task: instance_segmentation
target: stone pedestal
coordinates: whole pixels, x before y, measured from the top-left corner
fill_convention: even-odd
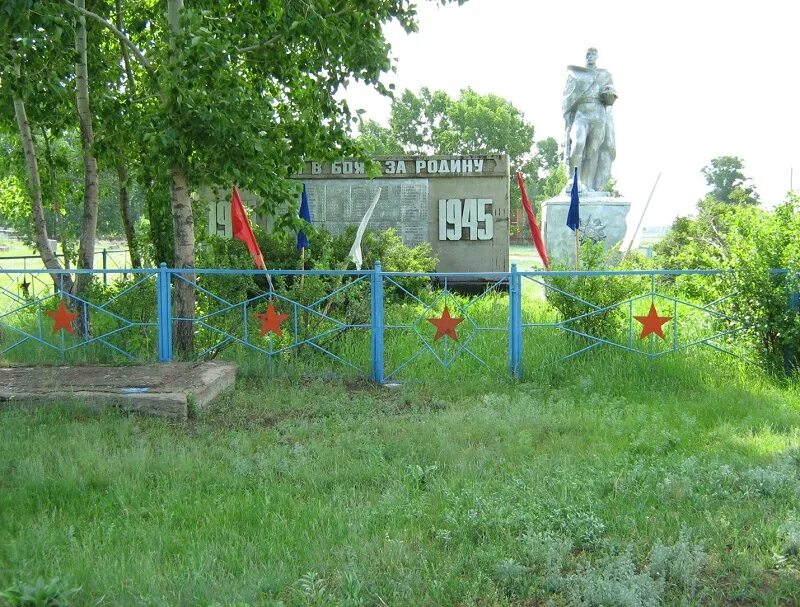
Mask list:
[[[627,232],[627,217],[632,202],[622,197],[613,197],[603,191],[589,194],[582,194],[580,198],[580,240],[602,241],[606,250],[622,242]],[[542,231],[550,263],[575,267],[575,241],[574,232],[565,224],[570,204],[570,194],[564,194],[542,202]]]

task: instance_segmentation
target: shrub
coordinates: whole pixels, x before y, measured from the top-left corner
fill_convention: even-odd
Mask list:
[[[4,591],[0,591],[0,604],[12,607],[67,607],[71,597],[80,591],[81,587],[71,587],[63,580],[56,578],[46,582],[41,578],[32,584],[17,583]]]
[[[622,331],[627,320],[627,309],[621,306],[613,306],[647,290],[647,281],[645,277],[631,276],[577,276],[548,278],[548,282],[551,287],[546,290],[547,301],[556,308],[564,319],[577,319],[569,323],[570,328],[599,337],[614,338]],[[641,260],[630,258],[627,263],[615,266],[617,255],[614,251],[604,252],[602,243],[585,242],[581,246],[581,271],[595,271],[611,269],[628,269],[633,263],[640,264]],[[595,308],[583,302],[594,304]],[[598,308],[602,311],[594,312]]]
[[[657,579],[662,579],[686,591],[693,591],[699,587],[699,576],[708,559],[702,546],[690,544],[688,531],[682,530],[678,540],[674,545],[667,546],[658,541],[652,548],[650,555],[650,563],[648,569],[651,576]]]
[[[610,557],[597,565],[589,564],[581,566],[576,573],[565,578],[566,593],[572,605],[583,607],[655,607],[661,604],[664,586],[663,581],[654,579],[645,573],[637,573],[630,550],[619,555]]]
[[[796,371],[800,364],[800,317],[796,304],[789,304],[800,288],[800,199],[791,193],[788,200],[769,212],[755,207],[706,202],[701,207],[699,217],[695,220],[684,218],[676,221],[670,235],[656,247],[656,260],[662,267],[725,268],[732,271],[718,279],[709,281],[690,276],[676,282],[676,287],[684,297],[702,296],[707,302],[729,293],[735,294],[717,308],[727,316],[719,321],[719,329],[739,331],[744,326],[763,368],[772,373]]]

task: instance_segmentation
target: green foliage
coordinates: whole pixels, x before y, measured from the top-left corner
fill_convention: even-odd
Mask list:
[[[357,229],[352,226],[336,237],[323,229],[307,228],[311,247],[306,249],[302,259],[296,247],[296,234],[285,230],[272,231],[268,236],[258,226],[254,230],[268,269],[340,270],[353,268],[349,253]],[[323,310],[348,324],[369,323],[370,311],[370,282],[363,280],[329,297],[333,293],[350,282],[353,278],[333,275],[312,275],[301,278],[297,276],[277,276],[272,279],[275,290],[300,304],[307,305],[324,300]],[[413,247],[406,247],[392,228],[382,232],[367,231],[362,241],[362,251],[365,268],[374,267],[375,261],[381,261],[384,271],[411,272],[432,272],[437,261],[432,257],[430,245],[426,243]],[[226,274],[222,275],[206,275],[201,278],[202,288],[230,302],[241,301],[262,295],[269,289],[265,275]],[[253,263],[245,244],[235,239],[227,239],[211,236],[201,245],[198,257],[200,267],[213,268],[253,269]],[[303,313],[299,323],[300,333],[319,332],[326,321],[315,315]],[[430,279],[417,277],[404,282],[404,286],[411,294],[418,294],[431,287]],[[198,297],[198,311],[207,314],[217,306],[217,300],[201,293]],[[389,304],[404,298],[405,294],[398,289],[386,287],[384,300]],[[229,331],[241,322],[241,317],[230,318]],[[287,333],[284,339],[291,340]]]
[[[800,204],[796,196],[791,195],[787,202],[769,211],[750,205],[727,204],[708,198],[701,202],[698,219],[678,218],[666,238],[655,246],[655,262],[665,268],[728,268],[731,273],[715,281],[690,276],[682,277],[675,283],[680,292],[687,297],[709,302],[729,293],[736,293],[719,307],[730,316],[723,326],[733,329],[744,325],[763,366],[773,373],[797,368],[800,354],[800,315],[790,307],[791,294],[798,290],[798,261],[800,257],[800,219],[798,215]],[[789,270],[782,273],[771,272],[779,269]]]
[[[27,196],[27,188],[19,177],[12,175],[0,179],[0,219],[5,227],[10,227],[19,233],[29,237],[29,227],[32,221],[30,205],[25,204]]]
[[[46,582],[41,578],[32,584],[20,583],[12,586],[4,591],[0,591],[0,604],[10,607],[68,607],[71,597],[80,591],[81,587],[71,587],[64,581],[56,578]]]
[[[623,329],[628,318],[627,308],[613,306],[643,292],[647,287],[647,279],[642,277],[605,275],[599,276],[551,277],[547,280],[553,288],[549,288],[546,293],[548,303],[558,310],[563,319],[578,318],[568,324],[571,329],[606,338],[617,337]],[[618,254],[614,249],[604,253],[602,242],[594,243],[586,240],[580,247],[581,263],[579,268],[583,271],[595,271],[607,269],[631,269],[636,263],[632,257],[623,264],[617,265]],[[554,267],[552,269],[568,270],[572,268]]]
[[[305,158],[331,159],[365,154],[350,136],[350,126],[357,118],[337,91],[356,80],[390,94],[379,78],[392,67],[383,26],[394,20],[410,33],[416,29],[416,4],[410,1],[365,0],[358,3],[320,0],[236,4],[236,18],[232,20],[230,3],[133,0],[122,3],[88,2],[85,16],[89,49],[89,84],[95,134],[93,149],[103,167],[123,168],[129,183],[117,184],[113,173],[100,196],[115,197],[121,184],[140,194],[134,198],[133,216],[144,206],[148,216],[151,259],[172,264],[172,211],[168,198],[170,169],[189,179],[189,189],[234,182],[260,195],[263,214],[273,214],[297,197],[292,179]],[[76,140],[74,35],[80,11],[73,3],[9,0],[0,15],[0,130],[16,133],[12,97],[25,101],[34,136],[47,132],[54,144],[67,136]],[[81,174],[81,166],[57,167],[56,179],[49,185],[41,141],[36,141],[47,206],[61,195],[65,217],[72,217],[66,197],[82,197],[73,177]],[[118,205],[102,199],[99,230],[121,234],[115,214]],[[78,160],[82,149],[72,146]],[[285,215],[295,213],[290,203]]]
[[[700,576],[703,569],[708,564],[708,557],[702,546],[690,542],[690,533],[682,528],[678,541],[672,545],[665,545],[659,541],[651,548],[648,571],[653,578],[665,580],[669,584],[676,586],[684,591],[694,591],[699,588],[701,580]]]
[[[630,549],[620,554],[608,557],[598,564],[588,564],[580,567],[576,573],[566,578],[566,589],[572,605],[579,607],[657,607],[662,604],[663,582],[654,579],[645,573],[637,573]]]
[[[736,156],[721,156],[712,159],[710,165],[703,168],[702,172],[708,185],[713,188],[709,195],[722,203],[738,205],[759,205],[759,197],[749,179],[743,173],[744,164],[742,159]]]
[[[401,155],[405,153],[404,147],[391,128],[384,127],[374,120],[368,120],[360,124],[358,141],[368,156],[382,156]]]
[[[390,123],[390,130],[408,153],[465,154],[488,153],[507,153],[516,166],[530,154],[533,143],[534,128],[513,104],[499,96],[491,94],[483,95],[469,88],[462,90],[455,100],[443,91],[432,91],[424,86],[417,95],[407,89],[393,102]]]
[[[791,306],[791,300],[800,289],[800,200],[793,196],[790,201],[769,212],[748,209],[733,218],[732,227],[727,239],[731,253],[729,267],[734,271],[728,278],[728,288],[738,295],[732,299],[731,308],[737,320],[746,324],[755,343],[762,363],[771,372],[790,371],[800,369],[800,310]],[[786,269],[787,273],[773,273],[772,269]]]

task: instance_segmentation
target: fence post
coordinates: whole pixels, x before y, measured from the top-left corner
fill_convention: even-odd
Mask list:
[[[108,253],[106,248],[105,247],[102,251],[102,266],[104,271],[103,275],[103,282],[105,286],[107,283],[107,274],[104,270],[107,270],[107,265]]]
[[[512,264],[509,276],[509,366],[512,377],[519,379],[522,374],[521,362],[522,346],[521,290],[521,281],[516,264]]]
[[[787,281],[790,285],[788,301],[788,309],[790,313],[800,314],[800,292],[798,291],[799,285],[794,281],[798,280],[790,272]],[[784,371],[787,376],[792,375],[797,369],[798,357],[800,357],[800,352],[796,345],[793,350],[790,346],[784,346]]]
[[[380,261],[376,261],[374,269],[371,276],[371,364],[372,380],[378,383],[384,383],[384,296],[382,271]]]
[[[157,271],[157,316],[158,346],[159,362],[170,362],[172,358],[172,334],[170,274],[165,263],[161,263]]]

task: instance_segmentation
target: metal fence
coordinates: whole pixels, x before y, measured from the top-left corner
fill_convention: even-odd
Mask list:
[[[739,338],[751,328],[748,320],[733,313],[736,292],[726,292],[726,270],[669,271],[585,271],[565,272],[517,271],[477,274],[410,273],[385,272],[378,263],[374,269],[361,271],[272,271],[207,269],[185,270],[167,268],[70,271],[71,275],[91,272],[98,278],[82,299],[62,289],[65,272],[23,269],[3,271],[18,281],[32,274],[47,288],[25,296],[12,286],[0,286],[0,354],[7,361],[28,363],[57,362],[101,363],[170,361],[176,358],[243,357],[263,361],[272,369],[302,366],[317,371],[353,373],[382,383],[429,374],[431,369],[477,369],[500,377],[521,378],[527,370],[564,362],[602,348],[653,359],[701,347],[736,356],[747,356]],[[177,316],[174,295],[180,284],[193,291],[196,303],[192,315]],[[190,325],[191,346],[176,342],[176,327]],[[797,310],[798,294],[788,292],[787,307]]]

